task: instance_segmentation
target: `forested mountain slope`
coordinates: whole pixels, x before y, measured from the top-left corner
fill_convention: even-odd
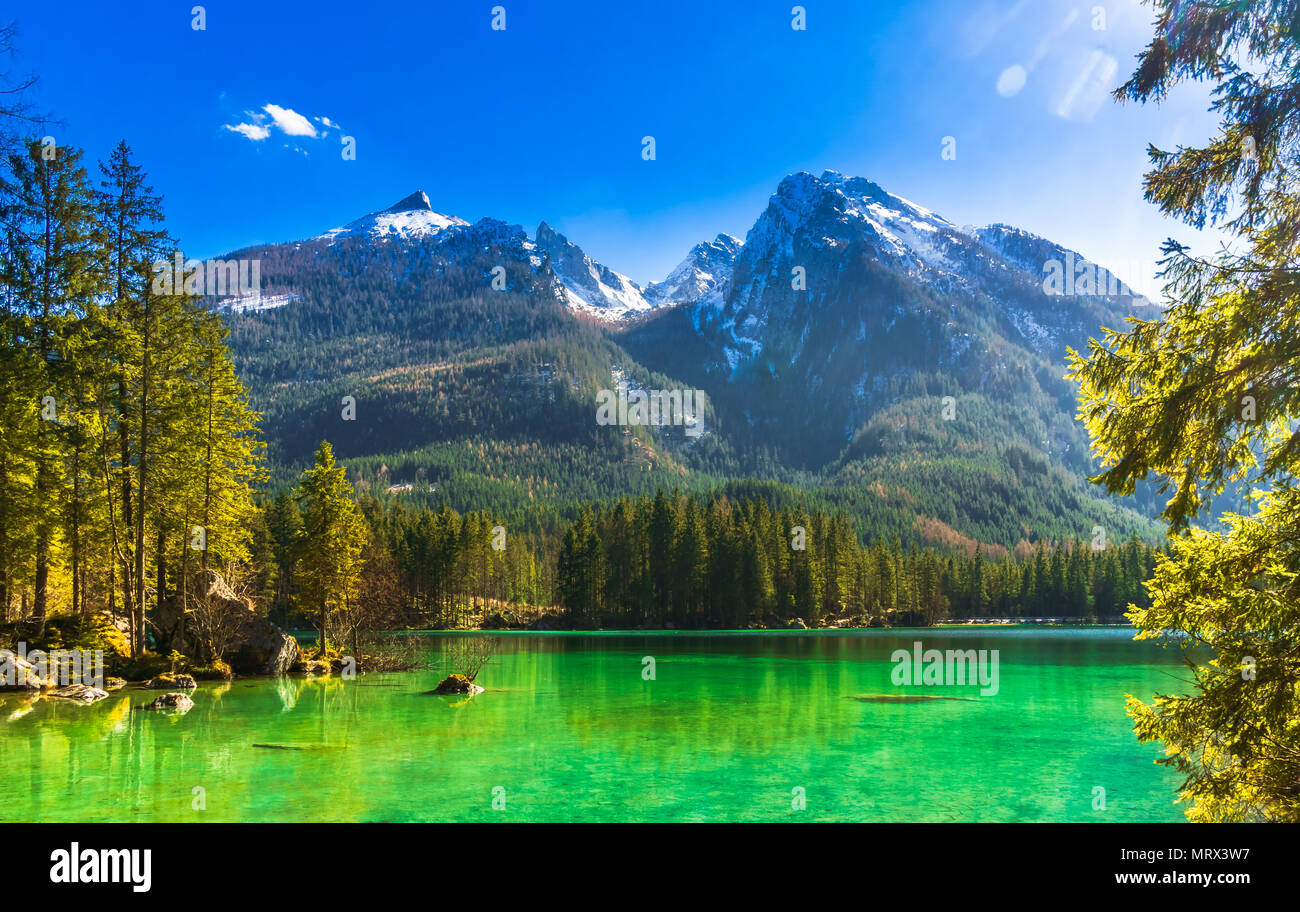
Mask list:
[[[1098,525],[1114,538],[1151,530],[1145,518],[1086,487],[1087,441],[1073,420],[1074,390],[1062,377],[1063,350],[1149,304],[1111,281],[1108,295],[1052,294],[1043,288],[1047,260],[1092,265],[1057,245],[1005,226],[964,230],[861,179],[829,173],[787,177],[743,243],[725,235],[695,247],[666,280],[643,288],[600,264],[543,223],[535,240],[521,228],[487,218],[474,224],[433,212],[422,193],[313,239],[240,251],[229,256],[260,260],[263,309],[235,299],[213,302],[228,311],[237,366],[261,411],[276,486],[290,483],[321,439],[329,439],[361,488],[379,495],[524,515],[544,524],[582,502],[669,488],[704,491],[741,478],[777,483],[794,499],[846,510],[867,534],[957,547],[1091,536]],[[598,393],[623,384],[643,390],[700,389],[708,396],[698,437],[679,426],[604,426],[596,422]]]

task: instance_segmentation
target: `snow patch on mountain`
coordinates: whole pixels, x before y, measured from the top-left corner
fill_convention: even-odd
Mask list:
[[[301,300],[301,296],[297,292],[272,295],[262,294],[233,297],[221,299],[214,304],[214,309],[234,314],[258,312],[280,308]]]

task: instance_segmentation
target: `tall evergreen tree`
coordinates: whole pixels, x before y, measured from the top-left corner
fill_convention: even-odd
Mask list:
[[[1155,316],[1091,342],[1087,357],[1071,352],[1072,375],[1081,382],[1081,412],[1104,468],[1095,480],[1122,494],[1151,477],[1170,495],[1163,514],[1173,535],[1171,557],[1160,561],[1151,585],[1152,605],[1129,613],[1142,639],[1175,635],[1180,643],[1210,646],[1211,660],[1193,662],[1197,690],[1190,696],[1157,696],[1153,704],[1129,701],[1139,738],[1165,743],[1165,762],[1187,775],[1182,794],[1195,820],[1300,820],[1300,653],[1300,490],[1295,481],[1300,462],[1300,239],[1300,195],[1295,178],[1300,162],[1300,4],[1293,0],[1245,3],[1222,0],[1155,0],[1155,33],[1131,79],[1116,92],[1122,100],[1156,101],[1187,80],[1209,80],[1221,127],[1209,143],[1172,152],[1152,149],[1145,195],[1165,213],[1198,227],[1214,222],[1236,237],[1236,244],[1211,259],[1196,258],[1174,240],[1165,244],[1166,306]],[[1194,526],[1205,503],[1230,480],[1247,480],[1264,493],[1253,516],[1227,516],[1227,532],[1210,532]]]
[[[103,331],[104,359],[112,371],[108,381],[114,419],[109,433],[104,433],[99,454],[110,501],[108,505],[113,554],[119,568],[123,610],[130,620],[133,646],[137,652],[143,647],[144,612],[143,547],[143,517],[137,522],[139,488],[145,465],[147,418],[145,412],[149,382],[142,374],[145,359],[144,340],[150,333],[151,286],[156,264],[168,266],[161,200],[145,182],[143,171],[132,159],[129,147],[123,142],[116,146],[107,161],[100,164],[101,180],[96,199],[103,240],[102,265],[109,288]]]
[[[345,604],[355,593],[361,569],[360,556],[366,544],[367,529],[353,501],[351,488],[346,479],[346,468],[336,464],[332,448],[328,442],[322,441],[316,452],[314,465],[304,473],[296,494],[302,506],[303,521],[296,572],[302,598],[307,606],[316,612],[319,628],[319,653],[323,656],[326,652],[330,613]]]
[[[66,478],[60,458],[73,391],[75,366],[66,358],[65,343],[69,326],[91,306],[102,289],[96,258],[99,240],[91,190],[79,150],[31,140],[24,148],[9,155],[8,172],[1,188],[9,244],[2,262],[8,272],[3,283],[10,289],[19,312],[27,318],[28,343],[34,351],[41,399],[29,406],[42,414],[30,452],[35,463],[33,518],[34,527],[33,620],[38,635],[43,628],[48,608],[50,575]]]

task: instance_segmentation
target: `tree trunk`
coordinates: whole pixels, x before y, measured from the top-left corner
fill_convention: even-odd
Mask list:
[[[47,609],[47,592],[49,571],[48,550],[48,542],[42,534],[37,547],[37,559],[34,580],[34,593],[32,611],[33,637],[37,638],[43,635]]]
[[[155,592],[155,606],[160,607],[167,598],[167,583],[168,579],[165,559],[166,547],[166,533],[163,521],[160,517],[156,529],[155,551],[156,577]]]
[[[46,422],[38,423],[37,442],[39,464],[35,485],[37,507],[42,513],[37,519],[36,563],[34,585],[33,620],[35,624],[35,637],[43,634],[47,608],[47,592],[49,569],[49,528],[44,513],[47,507],[46,497],[49,489],[49,474],[44,451],[43,442],[46,432]],[[53,226],[48,202],[50,198],[49,173],[47,168],[43,174],[45,197],[44,250],[42,292],[42,311],[39,334],[39,349],[42,371],[49,371],[50,321],[52,289],[51,267]]]
[[[138,638],[133,636],[133,650],[137,659],[143,651],[144,639],[144,618],[145,590],[144,577],[145,523],[144,519],[148,446],[148,420],[150,359],[149,350],[150,341],[147,313],[144,320],[143,347],[143,362],[140,409],[139,477],[137,494],[135,560],[135,571],[134,628],[138,634]]]
[[[133,522],[133,494],[130,473],[130,446],[126,427],[127,395],[125,380],[119,380],[120,407],[118,433],[120,456],[120,494],[122,506],[122,522],[125,533],[122,537],[126,544],[126,551],[119,549],[121,565],[122,609],[127,619],[131,638],[132,655],[138,657],[136,650],[134,595],[134,583],[132,571],[133,558],[131,554]],[[113,525],[114,540],[118,542],[116,521]]]
[[[72,596],[72,614],[84,614],[84,593],[81,587],[81,549],[80,520],[81,502],[80,479],[80,440],[79,435],[74,443],[72,473],[73,488],[72,497],[72,511],[70,537]]]

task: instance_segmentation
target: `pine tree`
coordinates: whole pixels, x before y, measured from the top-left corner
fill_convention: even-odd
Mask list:
[[[354,595],[360,575],[360,556],[367,540],[367,528],[352,499],[352,489],[346,479],[346,468],[335,464],[333,450],[328,442],[322,441],[316,452],[314,466],[304,472],[296,494],[302,508],[303,520],[296,573],[303,602],[317,613],[319,628],[319,654],[323,656],[326,652],[330,613],[344,605]]]
[[[34,350],[41,400],[28,406],[42,414],[30,452],[35,463],[31,513],[34,525],[33,620],[37,636],[43,629],[48,609],[50,575],[66,478],[61,459],[66,417],[73,391],[73,368],[64,346],[68,326],[91,306],[102,288],[95,255],[99,244],[91,191],[78,149],[48,145],[33,139],[22,150],[9,154],[8,173],[0,189],[9,240],[3,263],[7,271],[4,283],[12,292],[17,311],[27,319],[28,341]]]
[[[1130,698],[1129,710],[1141,741],[1162,741],[1168,754],[1159,761],[1186,774],[1182,792],[1191,819],[1300,821],[1300,655],[1300,555],[1293,543],[1300,539],[1300,435],[1293,431],[1300,416],[1300,306],[1300,195],[1294,178],[1300,154],[1300,30],[1300,6],[1293,0],[1243,4],[1224,0],[1156,0],[1156,31],[1131,79],[1116,92],[1124,100],[1159,101],[1179,82],[1208,79],[1222,123],[1208,144],[1169,152],[1152,148],[1145,195],[1165,213],[1198,227],[1216,222],[1239,242],[1210,260],[1195,258],[1173,240],[1165,244],[1166,306],[1155,316],[1091,341],[1087,358],[1071,351],[1071,375],[1081,383],[1081,412],[1103,466],[1096,480],[1114,492],[1131,493],[1139,480],[1154,479],[1169,496],[1163,515],[1172,533],[1171,555],[1160,559],[1150,588],[1152,604],[1129,612],[1143,639],[1176,634],[1179,643],[1208,647],[1209,661],[1189,657],[1196,683],[1194,694],[1158,695],[1150,705]],[[1248,480],[1264,494],[1252,516],[1226,516],[1227,532],[1204,531],[1194,525],[1207,500],[1231,480]]]
[[[140,432],[147,424],[140,395],[148,390],[141,373],[144,363],[143,347],[152,303],[150,296],[155,263],[166,266],[166,236],[160,225],[163,219],[160,200],[146,184],[142,169],[132,161],[129,147],[123,141],[113,150],[107,162],[100,163],[101,180],[96,202],[103,242],[102,268],[109,286],[101,356],[113,373],[108,380],[113,415],[111,433],[104,433],[99,454],[107,490],[111,545],[120,573],[123,609],[131,624],[133,648],[138,652],[143,644],[142,524],[136,521],[137,493],[144,464],[140,457],[145,441]]]
[[[20,307],[12,284],[13,272],[8,262],[9,246],[18,236],[6,232],[5,264],[0,266],[4,310],[0,341],[0,615],[8,619],[15,592],[29,583],[35,556],[36,501],[34,491],[37,468],[37,443],[41,418],[39,405],[43,392],[41,365],[29,343],[30,320]]]
[[[706,586],[710,558],[707,538],[697,503],[691,499],[686,501],[681,517],[680,531],[676,538],[676,547],[673,554],[672,565],[673,598],[672,607],[674,621],[679,627],[689,626],[691,618],[706,614],[708,604]]]

